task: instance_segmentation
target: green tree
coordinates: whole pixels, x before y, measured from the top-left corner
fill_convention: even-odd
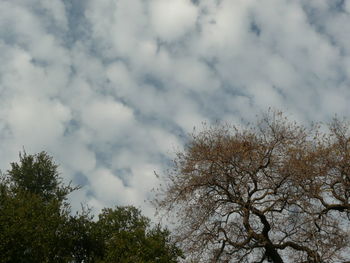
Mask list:
[[[130,206],[126,207],[117,207],[114,209],[108,208],[103,210],[99,217],[97,224],[104,245],[103,252],[103,257],[100,262],[117,263],[149,263],[153,262],[166,263],[175,263],[182,254],[175,244],[170,239],[170,232],[158,226],[151,228],[149,219],[141,215],[140,209]]]
[[[71,257],[75,263],[91,263],[95,262],[103,257],[103,240],[101,234],[98,232],[97,223],[93,221],[93,217],[88,209],[83,209],[83,211],[75,215],[70,217],[69,222],[67,222],[69,237],[69,245],[71,252]]]
[[[74,190],[71,186],[66,186],[62,183],[57,170],[57,166],[45,152],[34,155],[20,154],[20,163],[11,163],[11,169],[5,174],[1,174],[0,193],[0,262],[69,262],[70,258],[70,252],[67,246],[68,240],[67,223],[70,217],[70,207],[68,203],[64,201],[68,193]]]
[[[67,195],[78,188],[64,185],[58,171],[58,167],[45,151],[34,155],[20,154],[20,159],[18,163],[11,163],[11,168],[4,174],[0,174],[0,263],[114,263],[152,263],[175,263],[181,252],[171,240],[169,231],[158,226],[152,227],[149,219],[141,215],[140,211],[134,207],[118,207],[114,209],[106,208],[101,213],[97,222],[94,221],[89,209],[85,209],[71,216],[70,205],[67,201]]]
[[[58,171],[58,166],[45,151],[33,155],[29,155],[25,152],[19,154],[20,161],[11,163],[11,169],[6,172],[13,191],[24,191],[41,196],[46,201],[54,199],[61,201],[65,200],[68,194],[79,187],[72,187],[69,185],[64,185]]]
[[[48,202],[44,202],[39,196],[26,192],[18,192],[15,196],[10,192],[6,191],[2,191],[1,195],[0,216],[0,262],[62,262],[68,262],[69,254],[66,249],[65,244],[65,225],[69,216],[67,211],[62,211],[61,204],[55,200]]]

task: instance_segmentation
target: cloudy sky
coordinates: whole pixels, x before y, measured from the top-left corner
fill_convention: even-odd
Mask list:
[[[181,149],[189,132],[204,121],[208,123],[219,121],[238,123],[243,119],[252,120],[255,115],[271,107],[283,110],[292,118],[302,122],[327,121],[335,115],[350,117],[350,0],[78,0],[0,0],[0,168],[6,170],[10,161],[18,160],[18,152],[24,147],[29,154],[45,150],[60,164],[60,170],[64,179],[85,186],[70,198],[77,209],[82,201],[98,210],[106,206],[131,204],[141,208],[148,217],[153,213],[147,200],[153,194],[149,191],[158,184],[154,171],[161,173],[167,169],[176,149]]]

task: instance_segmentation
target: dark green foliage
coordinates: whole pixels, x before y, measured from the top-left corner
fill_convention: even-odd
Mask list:
[[[52,157],[45,152],[41,152],[34,155],[27,155],[25,151],[24,153],[19,155],[20,159],[20,163],[11,163],[11,169],[7,172],[14,191],[26,191],[41,196],[46,201],[53,199],[64,200],[69,193],[77,189],[70,186],[63,185],[61,178],[58,172],[58,166],[53,162]]]
[[[89,210],[85,209],[73,216],[70,212],[70,205],[66,200],[69,193],[77,189],[63,184],[56,165],[47,153],[43,152],[34,155],[20,154],[20,163],[11,163],[11,169],[5,174],[0,174],[0,263],[111,263],[115,262],[122,263],[149,263],[154,262],[165,263],[175,263],[181,252],[170,239],[170,233],[159,226],[151,228],[149,219],[141,215],[141,211],[131,206],[125,207],[107,208],[102,211],[97,222],[93,220]]]
[[[101,237],[97,231],[96,224],[92,219],[92,217],[89,212],[84,210],[81,214],[77,214],[71,217],[68,223],[67,223],[69,231],[69,244],[71,252],[71,256],[74,262],[79,262],[89,263],[96,262],[96,259],[102,257],[103,245]]]
[[[151,228],[149,219],[141,215],[141,211],[131,206],[127,206],[125,207],[117,207],[114,209],[104,209],[100,215],[97,225],[104,242],[104,253],[102,262],[138,263],[152,263],[150,262],[168,263],[177,262],[177,258],[182,255],[180,250],[176,246],[169,238],[170,234],[168,230],[164,230],[159,226]]]
[[[67,194],[74,189],[69,186],[65,186],[61,183],[59,175],[57,171],[57,166],[45,152],[34,155],[20,154],[20,163],[11,163],[11,168],[5,175],[1,173],[0,192],[0,262],[69,262],[69,250],[67,246],[68,235],[66,229],[70,211],[69,203],[63,202]]]
[[[145,248],[148,262],[160,262],[164,263],[166,262],[173,263],[178,262],[178,258],[183,256],[182,251],[171,241],[170,236],[170,231],[166,229],[162,229],[160,224],[148,231],[147,239]]]
[[[56,200],[45,201],[39,196],[29,192],[24,191],[20,191],[15,194],[6,189],[4,187],[1,193],[0,218],[0,262],[24,262],[28,263],[33,262],[67,262],[69,255],[65,246],[64,240],[66,240],[65,224],[69,216],[68,210],[63,208],[60,202]]]

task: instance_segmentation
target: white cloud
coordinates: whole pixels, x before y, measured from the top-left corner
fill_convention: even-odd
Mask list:
[[[133,90],[135,87],[135,81],[133,78],[132,74],[123,63],[119,62],[116,62],[109,65],[106,70],[106,74],[108,78],[112,83],[112,85],[115,90],[115,95],[122,97],[126,97],[130,96],[133,92]]]
[[[144,5],[143,1],[135,0],[122,1],[104,0],[102,1],[89,1],[87,9],[85,13],[90,22],[93,35],[99,42],[98,44],[104,47],[103,53],[107,55],[114,56],[118,53],[124,57],[134,53],[138,44],[148,32],[147,23],[148,18],[147,17],[144,10]]]
[[[121,205],[127,205],[131,203],[135,203],[135,198],[136,196],[133,189],[129,187],[124,185],[122,180],[115,175],[108,169],[103,168],[95,171],[89,178],[91,184],[91,188],[95,195],[98,200],[105,204],[112,206],[117,203]]]
[[[180,58],[176,59],[173,59],[173,67],[170,72],[173,72],[172,81],[177,84],[180,89],[190,89],[190,90],[202,92],[208,89],[215,90],[219,88],[220,83],[215,77],[215,75],[206,64],[195,59],[191,58],[192,59],[184,58]]]
[[[344,5],[345,3],[345,9],[349,15],[350,11],[350,2],[349,1],[345,1]]]
[[[153,0],[150,5],[152,25],[155,31],[156,35],[165,41],[171,41],[175,40],[180,37],[184,36],[184,34],[194,29],[196,22],[198,9],[188,0],[174,0],[170,1],[164,0]]]
[[[88,103],[87,107],[82,111],[82,117],[83,125],[91,129],[97,140],[108,141],[115,140],[115,138],[119,138],[124,135],[124,136],[133,128],[132,126],[134,119],[132,110],[126,106],[121,103],[111,100],[113,99],[104,98],[102,99],[96,99]]]
[[[40,0],[39,3],[35,1],[32,1],[32,6],[35,5],[39,5],[39,8],[48,12],[50,14],[48,15],[55,23],[55,24],[61,27],[66,30],[67,30],[68,25],[67,16],[66,17],[64,2],[59,0],[54,0],[48,1],[44,0]],[[38,6],[35,7],[38,8]]]
[[[7,112],[8,123],[11,128],[12,134],[17,143],[28,146],[37,150],[35,146],[40,145],[49,146],[56,143],[59,138],[63,135],[65,123],[70,119],[70,114],[69,109],[57,101],[42,101],[38,99],[26,97],[17,97],[12,102],[10,107]]]
[[[85,131],[80,131],[76,136],[72,136],[61,140],[59,145],[49,151],[54,152],[56,158],[58,162],[63,164],[64,167],[62,167],[68,174],[65,176],[69,177],[69,180],[74,180],[74,174],[78,172],[86,175],[92,172],[96,167],[96,162],[97,164],[95,153],[89,149],[87,145],[84,141],[84,134],[81,134]]]
[[[6,168],[9,162],[15,160],[23,145],[29,153],[47,149],[61,165],[62,173],[68,181],[83,173],[88,182],[83,191],[73,196],[74,208],[84,201],[100,210],[104,205],[131,204],[142,207],[150,216],[152,208],[142,201],[151,195],[150,190],[157,182],[152,171],[160,172],[166,169],[164,159],[170,156],[173,149],[181,146],[184,134],[192,131],[193,126],[201,127],[203,121],[211,122],[216,120],[240,122],[241,118],[252,120],[256,114],[271,106],[286,110],[297,119],[304,121],[328,120],[335,113],[341,116],[350,114],[347,102],[350,98],[350,60],[349,1],[345,1],[343,10],[337,10],[333,2],[325,0],[306,1],[268,0],[263,2],[252,0],[191,1],[187,0],[122,0],[78,1],[73,5],[65,5],[65,1],[24,0],[0,1],[0,164]]]

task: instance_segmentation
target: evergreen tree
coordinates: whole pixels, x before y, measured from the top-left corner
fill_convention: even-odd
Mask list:
[[[0,262],[69,262],[69,250],[66,245],[68,236],[65,230],[69,218],[70,208],[68,203],[64,201],[68,193],[74,190],[72,187],[63,185],[57,171],[57,166],[45,152],[34,155],[20,154],[20,163],[11,163],[11,169],[5,174],[1,174],[0,209]]]
[[[170,263],[175,263],[181,252],[170,239],[170,232],[158,226],[151,228],[149,219],[141,215],[140,211],[134,207],[118,207],[114,209],[106,208],[101,213],[97,222],[93,220],[89,210],[85,209],[71,216],[70,205],[67,201],[67,194],[79,188],[64,184],[58,172],[58,167],[45,151],[34,155],[20,154],[20,159],[18,163],[11,163],[11,168],[4,174],[0,173],[0,263],[111,263],[115,262],[122,263],[145,263],[149,262]]]

